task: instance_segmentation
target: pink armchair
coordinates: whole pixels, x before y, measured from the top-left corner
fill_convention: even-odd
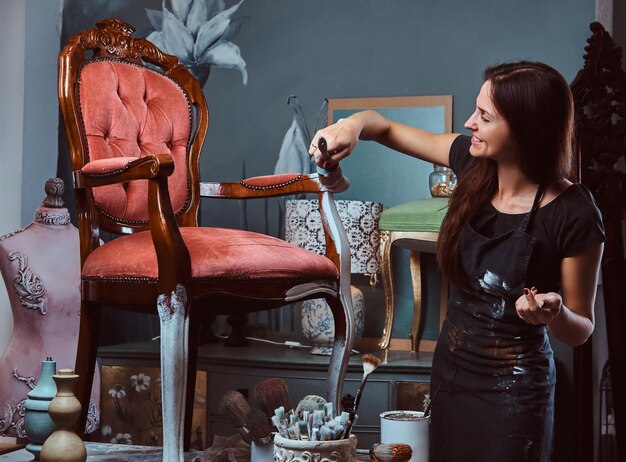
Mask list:
[[[161,368],[163,402],[164,460],[182,462],[183,442],[189,441],[192,398],[195,380],[198,317],[220,314],[240,314],[277,307],[296,301],[324,297],[328,302],[334,315],[336,334],[329,369],[327,396],[337,407],[352,345],[353,324],[349,284],[349,248],[334,205],[333,193],[347,188],[346,181],[333,181],[331,187],[318,175],[290,174],[252,178],[236,183],[199,183],[198,163],[209,120],[206,102],[200,86],[175,57],[164,53],[146,40],[131,38],[135,28],[119,19],[99,21],[97,30],[86,30],[71,38],[59,56],[59,100],[68,138],[75,184],[81,247],[82,309],[76,372],[81,376],[76,392],[85,410],[95,366],[100,305],[104,303],[126,309],[158,313],[161,321]],[[197,218],[201,190],[204,196],[239,199],[308,193],[318,194],[328,243],[326,256],[316,255],[276,238],[240,230],[198,227]],[[100,245],[100,229],[123,235]],[[143,62],[158,66],[162,73],[145,66]]]

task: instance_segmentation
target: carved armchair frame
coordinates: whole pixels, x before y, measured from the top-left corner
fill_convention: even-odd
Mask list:
[[[149,229],[156,252],[158,267],[158,282],[117,279],[102,281],[82,280],[81,332],[79,343],[86,341],[90,348],[79,348],[75,369],[85,372],[77,387],[77,395],[82,403],[88,395],[88,377],[93,375],[97,343],[90,339],[97,338],[100,303],[114,303],[128,309],[153,312],[156,305],[161,319],[161,367],[177,370],[175,377],[162,377],[162,390],[173,390],[177,403],[187,395],[185,408],[164,401],[164,428],[177,429],[172,435],[164,430],[164,460],[182,460],[183,441],[188,445],[190,435],[198,335],[197,323],[189,329],[189,318],[196,319],[202,301],[211,298],[210,314],[244,313],[281,306],[294,301],[323,297],[327,300],[335,318],[336,337],[329,367],[327,397],[339,410],[341,390],[352,347],[354,328],[350,290],[350,249],[334,201],[334,193],[344,191],[349,185],[342,176],[288,174],[251,178],[235,183],[199,183],[198,162],[209,121],[207,105],[201,87],[175,57],[164,53],[146,40],[132,38],[133,27],[117,18],[97,22],[98,29],[83,31],[71,38],[59,55],[59,99],[68,139],[77,203],[82,267],[90,254],[100,246],[100,230],[121,234],[131,234]],[[306,283],[287,286],[280,281],[258,285],[246,285],[245,295],[219,293],[219,288],[195,284],[191,276],[191,259],[179,228],[198,225],[199,197],[242,199],[301,194],[314,192],[318,196],[327,246],[326,255],[338,270],[339,278],[326,284]],[[86,137],[81,129],[78,71],[88,60],[117,60],[141,66],[143,61],[157,66],[185,92],[189,102],[194,107],[196,119],[187,153],[187,200],[180,210],[174,212],[168,189],[168,177],[174,172],[174,162],[169,154],[150,155],[127,162],[122,168],[96,173],[83,169],[89,161]],[[140,179],[148,181],[148,221],[117,220],[103,212],[93,201],[92,188]],[[247,308],[233,306],[233,300],[243,301]],[[85,409],[76,429],[81,429],[85,419]],[[184,437],[178,429],[184,414]],[[94,56],[85,56],[90,50]]]

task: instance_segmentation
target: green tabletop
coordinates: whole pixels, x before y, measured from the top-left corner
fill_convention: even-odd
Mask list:
[[[411,232],[409,231],[422,232],[438,232],[447,211],[448,202],[448,198],[429,198],[405,203],[385,210],[381,215],[379,226],[380,230]]]

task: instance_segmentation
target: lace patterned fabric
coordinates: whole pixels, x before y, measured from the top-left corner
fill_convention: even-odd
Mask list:
[[[348,237],[350,243],[351,257],[351,273],[368,274],[378,273],[379,268],[379,250],[380,236],[378,225],[383,208],[382,203],[350,200],[337,200],[336,204],[339,215]],[[326,247],[319,209],[318,200],[286,200],[286,228],[285,239],[289,242],[321,255],[325,254]]]

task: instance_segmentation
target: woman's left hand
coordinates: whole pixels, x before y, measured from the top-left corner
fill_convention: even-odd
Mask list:
[[[516,304],[516,309],[518,316],[529,324],[536,325],[548,324],[559,314],[562,309],[563,305],[561,296],[557,293],[551,292],[544,294],[538,294],[535,287],[530,289],[524,288],[524,294],[517,299]]]

